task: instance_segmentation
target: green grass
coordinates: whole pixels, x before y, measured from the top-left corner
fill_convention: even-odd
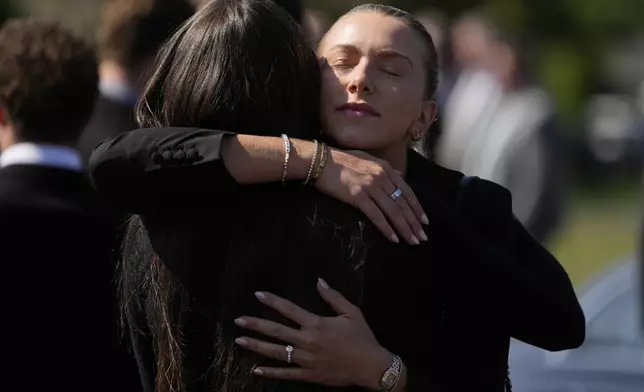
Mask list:
[[[568,211],[565,221],[559,230],[559,234],[548,244],[549,249],[554,253],[567,270],[573,281],[576,285],[582,284],[593,277],[614,262],[634,254],[637,248],[637,238],[641,216],[641,194],[639,184],[633,183],[619,185],[599,191],[579,190],[574,191],[568,203]]]

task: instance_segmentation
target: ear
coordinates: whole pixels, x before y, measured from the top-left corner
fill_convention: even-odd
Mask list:
[[[11,145],[11,141],[13,137],[13,132],[9,121],[9,117],[8,113],[5,108],[0,105],[0,150],[3,150],[7,148]]]
[[[435,120],[438,114],[438,108],[436,102],[432,100],[427,100],[422,103],[421,111],[418,118],[410,129],[411,137],[414,137],[416,132],[424,132],[428,130],[430,126]]]

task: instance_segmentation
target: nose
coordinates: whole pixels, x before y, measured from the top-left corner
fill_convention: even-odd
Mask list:
[[[369,69],[369,65],[368,61],[364,60],[352,69],[352,71],[347,75],[348,79],[346,85],[347,90],[352,94],[367,93],[372,93],[375,87],[371,79]]]

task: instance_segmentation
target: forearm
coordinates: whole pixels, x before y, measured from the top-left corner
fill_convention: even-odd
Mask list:
[[[241,184],[254,184],[280,181],[284,170],[285,158],[285,140],[279,137],[268,137],[249,135],[231,135],[224,138],[222,145],[222,159],[227,170],[234,179]],[[307,176],[315,151],[314,143],[309,141],[294,139],[290,139],[291,145],[286,174],[287,180],[304,180]]]
[[[170,208],[206,208],[233,196],[241,184],[249,184],[280,181],[284,167],[285,151],[284,140],[279,137],[265,137],[246,135],[237,135],[223,131],[189,128],[155,128],[138,130],[124,133],[113,139],[104,142],[95,149],[90,161],[89,170],[95,186],[102,195],[114,205],[130,213],[142,214]],[[304,180],[308,173],[310,163],[314,153],[314,142],[293,139],[287,173],[287,180]]]

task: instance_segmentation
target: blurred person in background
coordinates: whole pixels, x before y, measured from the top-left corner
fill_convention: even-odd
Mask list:
[[[507,35],[499,34],[493,41],[490,68],[502,85],[503,94],[487,124],[480,124],[474,131],[466,147],[461,166],[462,171],[496,182],[508,188],[513,193],[513,212],[537,240],[544,242],[559,223],[563,210],[564,196],[567,173],[562,141],[553,101],[546,91],[535,83],[530,67],[529,46]]]
[[[431,8],[425,8],[415,15],[431,35],[434,41],[438,56],[440,71],[440,80],[436,95],[436,101],[440,108],[443,106],[447,97],[448,86],[453,85],[448,81],[449,63],[446,54],[446,45],[448,45],[448,19],[446,15],[439,10]]]
[[[558,225],[563,208],[563,195],[566,173],[561,142],[552,100],[544,90],[534,84],[530,74],[525,48],[519,46],[514,39],[504,35],[487,19],[480,14],[466,14],[453,28],[453,41],[454,62],[460,72],[446,107],[443,134],[439,142],[437,160],[448,167],[504,185],[513,193],[513,212],[537,240],[543,242]]]
[[[438,163],[453,170],[460,170],[466,147],[472,135],[480,125],[486,123],[500,101],[502,94],[502,85],[491,69],[491,59],[497,27],[483,13],[472,11],[465,14],[456,21],[450,30],[451,51],[452,57],[451,61],[450,78],[447,82],[444,104],[442,114],[442,134],[437,146],[435,158]]]
[[[311,9],[306,9],[304,12],[303,26],[311,44],[311,46],[315,48],[326,33],[331,24],[331,22],[328,17],[323,11]]]
[[[143,86],[146,82],[154,59],[160,47],[178,27],[190,17],[194,11],[191,5],[184,0],[106,0],[102,5],[100,25],[98,29],[98,42],[100,87],[100,94],[94,113],[79,142],[79,148],[86,164],[95,146],[104,140],[133,129],[135,125],[133,111]]]
[[[67,391],[128,391],[121,384],[116,352],[118,337],[115,309],[116,295],[113,283],[114,269],[110,259],[113,224],[107,208],[99,199],[84,173],[81,157],[75,147],[78,137],[91,115],[98,92],[97,62],[90,47],[58,25],[30,20],[9,20],[0,30],[0,190],[0,246],[3,265],[3,311],[9,316],[2,324],[3,335],[8,337],[3,346],[3,352],[9,359],[4,368],[6,390],[47,390],[61,388]]]

